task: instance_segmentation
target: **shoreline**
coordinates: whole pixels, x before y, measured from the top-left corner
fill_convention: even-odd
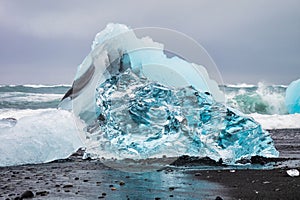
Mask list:
[[[98,160],[82,159],[83,151],[78,151],[68,158],[47,163],[39,164],[30,164],[18,166],[0,167],[0,200],[13,199],[21,199],[22,195],[33,195],[33,199],[219,199],[296,199],[300,197],[300,177],[291,177],[287,175],[286,171],[291,168],[300,170],[300,129],[283,129],[281,130],[268,130],[272,136],[275,145],[281,154],[279,158],[270,158],[254,157],[250,160],[251,164],[236,166],[227,166],[209,159],[183,156],[176,160],[173,165],[169,165],[161,169],[155,169],[149,172],[140,172],[136,173],[120,171],[109,167],[105,165]]]
[[[199,165],[192,162],[186,161],[189,166],[178,166],[172,165],[159,170],[135,173],[116,170],[106,166],[98,160],[82,159],[82,152],[74,154],[67,159],[59,160],[48,163],[5,167],[0,167],[0,199],[19,199],[27,191],[31,191],[36,199],[142,199],[174,199],[283,199],[297,199],[300,195],[300,177],[289,177],[285,171],[291,168],[287,166],[274,169],[239,169],[227,168],[214,169],[213,164],[210,169],[198,169]],[[296,168],[300,171],[300,165]],[[265,164],[259,164],[261,167]]]

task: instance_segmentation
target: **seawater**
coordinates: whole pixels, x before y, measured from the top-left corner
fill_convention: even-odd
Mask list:
[[[269,129],[284,128],[300,128],[300,123],[295,123],[294,119],[298,119],[300,115],[289,115],[285,107],[284,102],[285,93],[287,86],[283,85],[267,85],[263,83],[259,83],[256,85],[243,84],[231,85],[224,85],[219,87],[224,91],[227,100],[226,104],[231,107],[241,111],[246,114],[248,114]],[[38,112],[41,109],[56,109],[61,99],[68,90],[70,89],[71,85],[0,85],[0,119],[9,117],[18,118]],[[276,127],[277,118],[280,126]],[[267,124],[273,124],[271,126]]]

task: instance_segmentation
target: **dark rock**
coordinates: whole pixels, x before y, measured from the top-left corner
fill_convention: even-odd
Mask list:
[[[224,200],[219,196],[217,196],[215,200]]]
[[[40,191],[35,193],[37,194],[35,195],[44,196],[45,196],[49,194],[49,192],[47,191]]]
[[[176,187],[169,187],[169,191],[173,191],[175,188]]]
[[[29,198],[33,198],[34,196],[33,192],[29,190],[26,191],[21,195],[21,199]]]
[[[124,181],[120,181],[119,185],[120,183],[120,187],[121,186],[125,185],[125,182]]]
[[[251,163],[254,164],[258,164],[263,165],[267,163],[267,158],[260,156],[254,156],[252,157],[251,158]]]
[[[77,177],[75,177],[74,180],[79,180],[79,178]]]
[[[102,193],[102,196],[106,196],[107,194],[106,193]]]
[[[155,200],[161,200],[161,198],[160,197],[156,197]]]
[[[223,160],[220,160],[217,162],[208,157],[197,157],[185,155],[184,155],[182,156],[181,156],[176,160],[172,163],[169,165],[180,166],[201,166],[205,165],[212,166],[226,166],[223,164]]]
[[[195,176],[201,176],[201,173],[195,173]]]
[[[67,184],[62,187],[64,188],[70,188],[74,186],[71,184]]]
[[[114,187],[114,185],[109,185],[109,187]]]
[[[15,197],[14,200],[21,200],[23,198],[19,197]]]

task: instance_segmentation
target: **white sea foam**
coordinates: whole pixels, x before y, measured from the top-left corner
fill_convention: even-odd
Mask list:
[[[11,84],[9,85],[1,84],[0,87],[14,87],[21,86],[25,87],[38,88],[46,88],[61,87],[70,87],[73,85],[67,84],[58,84],[52,85],[48,84],[50,85],[44,84],[46,85],[42,84],[33,84],[17,85]]]
[[[244,83],[239,83],[241,84],[227,84],[224,86],[235,88],[249,88],[256,87],[256,85]]]
[[[249,116],[253,117],[256,121],[260,123],[264,129],[281,129],[296,128],[300,128],[300,114],[294,114],[280,115],[276,114],[272,115],[265,115],[254,113],[253,113],[249,115]]]
[[[16,117],[18,120],[15,126],[2,128],[0,130],[0,138],[1,142],[0,149],[0,166],[4,166],[17,165],[31,163],[42,163],[65,158],[69,156],[79,148],[83,146],[80,137],[79,130],[81,130],[79,120],[75,123],[73,114],[67,111],[54,109],[45,109],[41,110],[36,110],[8,111],[0,114],[0,118],[6,117]]]
[[[72,86],[68,84],[64,84],[50,85],[36,84],[26,84],[22,86],[27,87],[37,88],[48,87],[70,87]]]
[[[1,99],[0,102],[3,101],[16,102],[20,102],[24,101],[29,102],[27,101],[36,102],[45,102],[49,101],[58,100],[62,98],[64,96],[61,94],[51,94],[33,93],[14,92],[8,92],[0,94]]]

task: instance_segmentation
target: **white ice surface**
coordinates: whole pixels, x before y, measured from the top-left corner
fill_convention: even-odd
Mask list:
[[[80,128],[80,122],[75,123],[75,119],[72,113],[64,110],[50,109],[42,109],[44,110],[10,111],[0,114],[0,118],[7,117],[14,117],[18,119],[17,124],[12,127],[0,128],[0,139],[1,143],[0,148],[0,166],[4,166],[17,165],[31,163],[40,163],[49,162],[54,160],[66,158],[68,157],[79,148],[83,146],[81,141],[79,132]]]

